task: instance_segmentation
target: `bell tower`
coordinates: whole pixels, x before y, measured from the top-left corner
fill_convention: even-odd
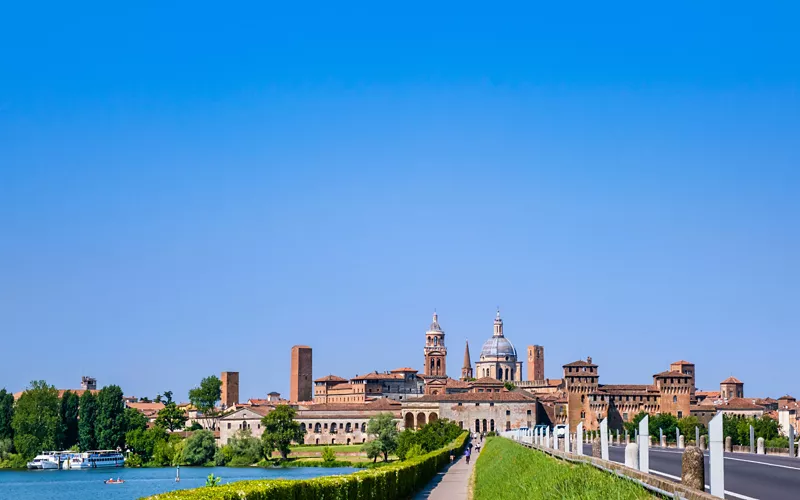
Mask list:
[[[425,364],[423,372],[426,377],[441,377],[446,378],[446,359],[447,349],[445,345],[445,333],[441,328],[438,322],[438,314],[434,312],[432,322],[426,334],[426,341],[424,349]]]

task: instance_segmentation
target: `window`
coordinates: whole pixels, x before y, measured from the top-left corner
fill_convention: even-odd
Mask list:
[[[628,421],[628,413],[623,413],[623,419],[624,421]]]
[[[511,414],[510,410],[506,410],[506,416],[510,416],[510,412]]]
[[[673,396],[673,403],[677,403],[677,396]]]
[[[480,403],[475,403],[476,408],[477,407],[480,406]]]
[[[527,415],[531,415],[532,414],[532,410],[528,409],[530,410],[527,410]]]
[[[489,404],[490,407],[493,407],[494,405],[493,401],[492,403],[491,401]]]
[[[462,406],[462,403],[460,402],[456,405],[458,406]]]
[[[584,419],[585,417],[585,412],[583,411],[581,411],[581,417],[579,418]]]
[[[227,425],[227,428],[230,429],[231,429],[231,425],[230,421]]]

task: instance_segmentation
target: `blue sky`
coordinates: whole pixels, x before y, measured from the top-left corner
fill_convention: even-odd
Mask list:
[[[793,354],[799,350],[800,233],[800,35],[794,22],[800,12],[795,3],[675,2],[662,6],[634,3],[504,4],[435,3],[263,6],[190,3],[80,6],[46,2],[6,6],[0,24],[0,286],[0,386],[20,391],[32,378],[74,388],[85,373],[140,397],[172,389],[180,400],[206,374],[240,370],[242,397],[262,397],[272,389],[288,394],[289,349],[295,343],[314,347],[314,375],[346,375],[406,366],[421,368],[424,334],[434,307],[447,334],[450,375],[458,377],[466,338],[474,356],[491,333],[495,307],[500,305],[507,335],[520,351],[533,342],[546,347],[546,376],[559,377],[561,364],[592,355],[604,383],[645,383],[678,358],[696,362],[699,388],[714,389],[730,374],[745,381],[745,395],[776,397],[799,391]]]

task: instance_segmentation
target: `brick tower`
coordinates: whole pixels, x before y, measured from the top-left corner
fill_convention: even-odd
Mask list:
[[[528,356],[527,363],[528,361],[527,373],[529,381],[540,381],[544,380],[544,350],[543,346],[535,345],[530,345],[528,348]]]
[[[305,401],[310,401],[313,399],[312,386],[312,349],[308,346],[296,345],[291,348],[290,400],[294,402]]]
[[[226,408],[233,406],[239,402],[239,372],[221,372],[221,404]]]
[[[447,350],[445,346],[445,333],[441,328],[438,322],[438,314],[434,312],[432,322],[429,329],[426,333],[426,343],[424,349],[425,364],[424,367],[424,374],[428,377],[442,377],[446,378],[446,358]]]

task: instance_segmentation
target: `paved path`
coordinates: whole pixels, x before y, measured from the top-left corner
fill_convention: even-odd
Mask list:
[[[466,460],[463,455],[457,458],[455,462],[447,466],[441,471],[427,484],[425,488],[414,497],[414,500],[430,499],[431,500],[458,500],[467,499],[469,479],[477,456],[474,452],[474,447],[473,452],[469,465],[466,464]]]

